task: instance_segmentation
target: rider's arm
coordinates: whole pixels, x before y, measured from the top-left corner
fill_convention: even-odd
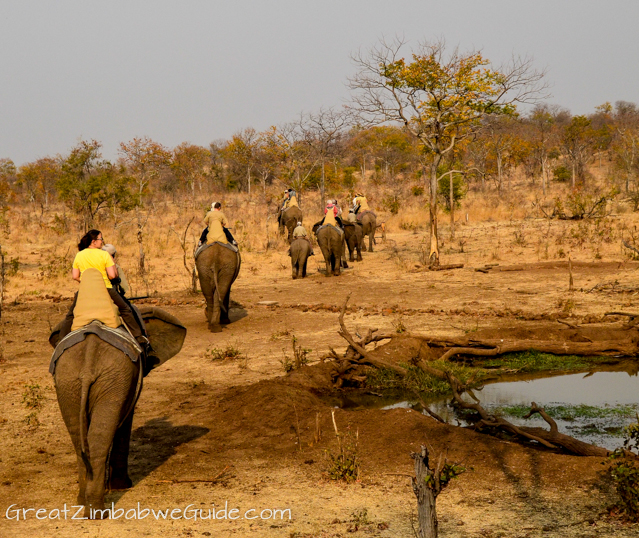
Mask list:
[[[73,280],[80,282],[80,276],[81,274],[80,269],[74,268],[72,270],[72,276]]]
[[[118,273],[117,269],[115,265],[106,268],[107,275],[110,279],[114,279],[118,277]]]

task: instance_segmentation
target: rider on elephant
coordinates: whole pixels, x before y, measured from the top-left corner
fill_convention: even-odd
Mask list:
[[[99,230],[90,230],[82,238],[78,245],[79,251],[73,262],[72,279],[80,282],[82,274],[87,268],[94,268],[101,272],[107,290],[112,301],[118,307],[121,318],[125,322],[136,341],[146,348],[149,341],[143,333],[144,332],[134,315],[130,306],[116,290],[111,281],[118,279],[118,272],[114,260],[108,252],[102,249],[104,242],[102,234]],[[60,327],[59,340],[65,337],[71,330],[74,318],[74,311],[78,296],[76,292],[73,302],[65,318]]]
[[[293,232],[293,239],[297,239],[300,238],[304,239],[309,242],[311,246],[311,250],[310,255],[314,255],[313,249],[312,247],[312,243],[308,235],[306,228],[302,224],[302,222],[298,222],[296,227]],[[289,257],[290,255],[290,248],[289,250]]]
[[[355,214],[366,211],[370,211],[370,208],[368,204],[367,199],[362,193],[358,193],[353,200],[353,208]]]
[[[349,212],[346,218],[346,221],[350,223],[357,223],[357,218],[355,212],[355,211],[352,207],[351,209],[350,207]]]
[[[130,293],[130,287],[127,279],[122,269],[116,260],[117,251],[114,245],[110,244],[104,244],[102,249],[110,254],[114,261],[120,281],[116,286],[117,291],[123,296]]]
[[[321,226],[326,224],[330,224],[336,228],[343,229],[343,224],[341,219],[338,215],[339,213],[339,209],[334,200],[327,200],[324,212],[326,216],[315,226]]]
[[[227,222],[225,215],[221,210],[221,202],[215,202],[211,204],[211,209],[206,215],[203,221],[207,227],[202,233],[200,239],[200,245],[206,242],[218,242],[226,244],[230,243],[237,246],[237,243],[226,226]]]
[[[281,223],[282,215],[288,208],[293,207],[299,207],[297,199],[297,195],[295,190],[291,188],[284,190],[284,196],[278,212],[278,223],[282,224]]]

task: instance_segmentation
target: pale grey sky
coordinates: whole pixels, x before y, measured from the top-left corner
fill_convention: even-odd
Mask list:
[[[345,80],[356,71],[350,57],[353,52],[370,48],[383,36],[403,35],[411,43],[444,37],[450,46],[459,45],[461,50],[480,49],[497,65],[514,54],[533,56],[537,68],[547,68],[553,102],[578,113],[588,113],[604,101],[639,101],[639,2],[635,0],[477,0],[471,1],[393,0],[253,0],[100,0],[0,0],[0,157],[11,157],[18,165],[47,155],[67,152],[82,137],[103,141],[105,157],[115,158],[119,142],[145,135],[172,148],[183,141],[204,145],[249,126],[259,130],[296,119],[300,112],[343,104],[350,96]]]

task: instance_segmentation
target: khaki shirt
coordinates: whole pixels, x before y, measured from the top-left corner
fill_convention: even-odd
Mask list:
[[[204,219],[204,223],[208,226],[209,232],[207,238],[207,243],[220,242],[226,244],[228,241],[223,229],[228,224],[224,213],[220,210],[212,210],[207,213]]]
[[[293,236],[294,238],[303,237],[307,237],[308,235],[307,231],[304,227],[300,225],[295,228],[293,232]]]

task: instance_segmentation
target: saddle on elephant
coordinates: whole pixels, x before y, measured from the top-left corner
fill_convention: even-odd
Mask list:
[[[325,216],[321,221],[317,223],[313,226],[313,230],[316,234],[322,228],[329,225],[333,227],[341,234],[345,233],[344,232],[333,211],[328,211]]]
[[[367,214],[371,214],[372,216],[376,217],[376,214],[371,210],[369,209],[362,212],[358,212],[356,216],[358,223],[362,221],[363,216]]]

